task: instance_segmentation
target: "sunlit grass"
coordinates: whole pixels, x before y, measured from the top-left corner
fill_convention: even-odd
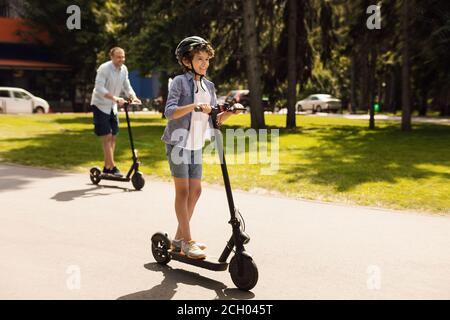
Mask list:
[[[283,129],[286,119],[284,115],[266,115],[269,137],[272,129],[279,128],[279,166],[268,163],[249,163],[249,159],[258,159],[258,153],[250,153],[251,148],[247,142],[244,154],[236,154],[237,160],[244,156],[246,163],[233,163],[231,153],[227,157],[232,188],[245,190],[274,191],[288,196],[384,207],[444,213],[450,213],[450,126],[423,124],[415,124],[411,133],[400,132],[398,122],[378,121],[376,130],[367,130],[368,120],[355,120],[297,115],[298,128],[294,130]],[[103,158],[99,139],[93,135],[92,114],[57,114],[59,115],[0,116],[0,157],[5,161],[34,166],[54,168],[85,172],[92,166],[101,166]],[[167,180],[171,179],[165,153],[164,145],[160,139],[166,123],[159,115],[146,115],[137,113],[131,115],[136,147],[139,151],[143,173]],[[119,136],[116,154],[116,161],[124,172],[131,164],[131,158],[125,120],[121,115],[121,132]],[[204,158],[204,182],[222,184],[221,166],[207,161],[217,159],[215,154]],[[230,119],[221,130],[241,128],[247,130],[250,124],[249,115],[240,115]],[[267,157],[271,156],[269,143]],[[272,167],[275,171],[266,171]]]

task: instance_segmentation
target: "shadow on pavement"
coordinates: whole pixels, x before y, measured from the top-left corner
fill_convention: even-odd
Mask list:
[[[58,177],[63,175],[62,173],[50,170],[45,170],[34,168],[30,168],[25,166],[21,166],[5,164],[0,164],[0,191],[12,190],[23,189],[28,184],[32,182],[37,179],[44,179]]]
[[[174,269],[166,265],[161,265],[155,262],[144,265],[146,269],[157,272],[162,272],[164,277],[163,281],[159,284],[148,290],[142,291],[119,297],[118,300],[169,300],[174,298],[179,284],[183,284],[202,287],[214,291],[216,294],[215,300],[250,299],[254,298],[255,295],[251,292],[245,292],[235,288],[230,289],[223,283],[200,275],[196,273],[179,269]]]
[[[114,186],[93,186],[93,187],[85,189],[65,191],[55,194],[51,199],[62,202],[71,201],[77,198],[88,198],[98,196],[107,196],[112,194],[108,193],[97,192],[103,189],[119,189],[124,191],[122,192],[133,192],[137,190]]]

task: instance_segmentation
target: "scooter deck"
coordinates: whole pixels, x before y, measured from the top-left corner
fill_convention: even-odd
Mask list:
[[[184,254],[182,253],[169,250],[172,260],[174,260],[185,263],[189,264],[203,268],[214,271],[224,271],[228,268],[228,263],[226,262],[222,262],[214,261],[213,262],[212,257],[207,257],[204,259],[193,259],[188,257]]]
[[[101,180],[105,180],[120,181],[126,182],[130,181],[130,178],[125,177],[127,176],[119,177],[111,175],[101,174],[100,176]]]

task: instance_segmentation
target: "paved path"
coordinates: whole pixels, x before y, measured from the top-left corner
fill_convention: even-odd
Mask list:
[[[260,276],[258,284],[249,294],[235,289],[228,272],[214,272],[171,261],[168,267],[161,267],[154,262],[150,248],[150,237],[157,230],[174,231],[175,223],[172,200],[174,193],[171,182],[148,181],[144,189],[138,192],[132,190],[131,184],[107,182],[98,187],[91,184],[87,174],[69,173],[1,164],[0,170],[0,299],[269,299],[450,299],[450,218],[420,214],[297,200],[235,191],[235,201],[244,216],[252,240],[247,247],[258,265]],[[230,233],[225,195],[221,187],[205,187],[192,223],[194,238],[209,244],[208,253],[219,255]]]

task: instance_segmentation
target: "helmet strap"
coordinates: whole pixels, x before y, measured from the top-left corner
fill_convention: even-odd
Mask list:
[[[195,75],[200,77],[200,86],[202,87],[203,91],[204,91],[206,92],[205,87],[204,89],[202,82],[202,77],[203,79],[204,75],[202,75],[196,72],[196,71],[193,65],[192,60],[190,60],[191,67],[194,74]],[[198,87],[196,87],[196,89],[195,93],[198,93]]]

